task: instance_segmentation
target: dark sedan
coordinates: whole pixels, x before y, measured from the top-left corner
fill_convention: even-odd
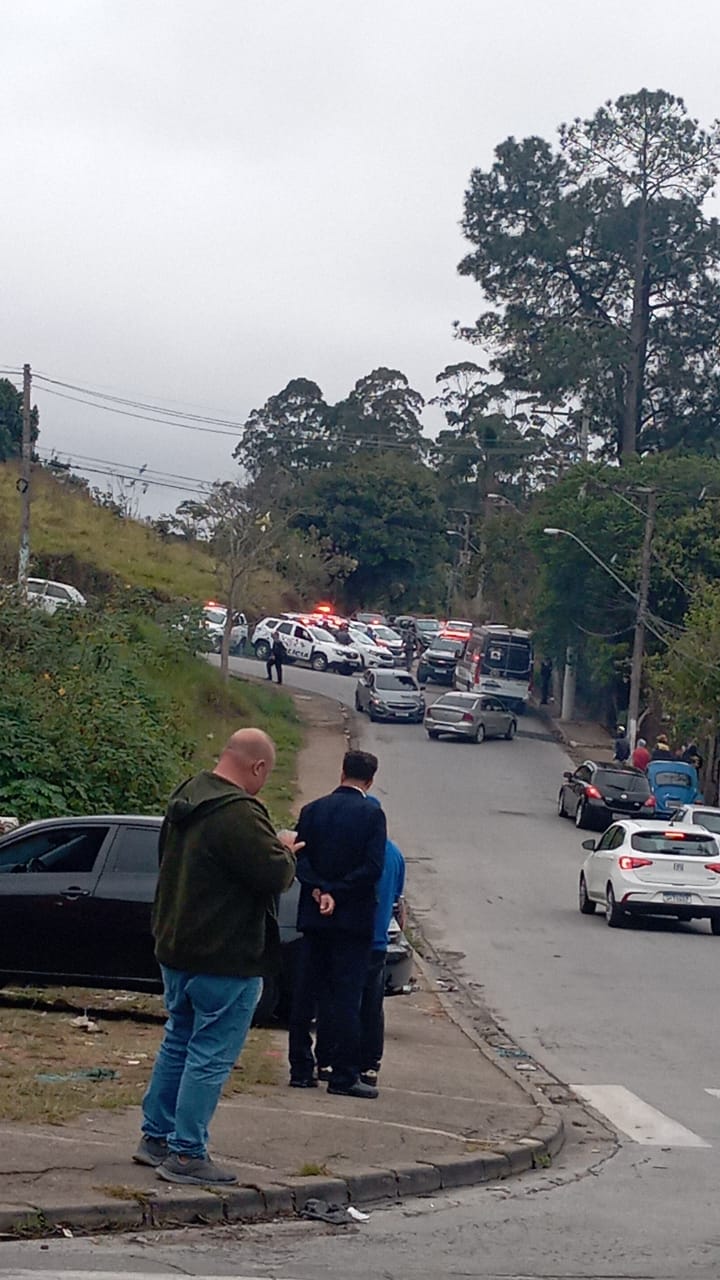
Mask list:
[[[558,798],[558,816],[565,818],[573,818],[578,828],[606,828],[614,818],[624,817],[654,818],[656,802],[645,774],[628,766],[610,762],[585,761],[573,772],[565,771]]]
[[[420,658],[417,670],[417,677],[421,684],[433,681],[452,685],[458,657],[462,654],[464,646],[463,641],[443,638],[438,636],[433,639]]]
[[[158,868],[158,840],[161,817],[112,815],[42,820],[31,823],[0,838],[0,983],[25,982],[161,992],[162,984],[153,949],[150,921]],[[280,980],[266,982],[257,1017],[260,1021],[270,1017],[289,990],[298,935],[295,925],[299,887],[296,881],[288,892],[280,897],[278,914],[284,971]],[[386,992],[395,995],[407,984],[412,966],[412,951],[401,932],[387,949]]]

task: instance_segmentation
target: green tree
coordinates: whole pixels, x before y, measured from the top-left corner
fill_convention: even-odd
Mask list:
[[[345,597],[348,606],[385,604],[406,607],[434,607],[442,590],[441,562],[447,557],[446,520],[444,509],[438,498],[436,477],[427,467],[403,457],[382,455],[352,460],[345,466],[337,465],[309,479],[299,499],[299,512],[294,521],[302,529],[315,529],[322,540],[327,539],[336,554],[351,557],[357,566],[346,578]]]
[[[296,475],[324,465],[327,461],[330,438],[330,410],[318,385],[306,378],[295,378],[290,381],[282,391],[270,397],[262,407],[252,411],[245,424],[242,438],[232,453],[251,481],[281,470],[291,475]]]
[[[717,403],[717,388],[707,386],[718,360],[720,234],[715,220],[704,217],[703,204],[714,183],[720,157],[720,131],[716,123],[706,133],[687,114],[683,101],[667,92],[642,90],[602,106],[591,119],[561,126],[558,151],[541,138],[508,139],[496,149],[496,161],[489,171],[474,170],[465,199],[464,232],[473,247],[458,269],[480,282],[490,307],[474,327],[461,330],[462,335],[493,349],[493,365],[509,387],[535,396],[538,406],[571,408],[580,400],[591,415],[592,427],[621,458],[705,433],[708,427],[707,400]]]
[[[407,457],[421,458],[423,451],[422,428],[420,418],[424,405],[423,397],[409,385],[407,377],[398,370],[379,367],[358,380],[349,396],[333,407],[333,447],[336,454],[345,458],[371,448],[378,452],[395,451]]]
[[[0,378],[0,463],[21,456],[23,428],[22,415],[22,393],[17,390],[12,382],[5,378]],[[31,409],[31,437],[33,446],[37,439],[39,428],[39,414],[36,406]]]

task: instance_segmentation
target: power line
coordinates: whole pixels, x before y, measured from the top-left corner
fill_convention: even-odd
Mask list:
[[[243,424],[231,419],[220,418],[205,414],[198,414],[141,401],[133,398],[116,396],[109,393],[98,391],[75,384],[52,378],[46,375],[36,373],[35,378],[39,381],[81,393],[82,395],[134,408],[143,409],[177,418],[183,418],[193,421],[219,426],[242,428]]]

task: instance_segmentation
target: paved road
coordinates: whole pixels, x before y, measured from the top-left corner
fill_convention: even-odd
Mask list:
[[[370,1225],[338,1238],[299,1224],[243,1232],[241,1238],[210,1234],[127,1247],[62,1242],[43,1256],[36,1246],[0,1246],[0,1270],[12,1263],[61,1272],[79,1265],[151,1275],[181,1268],[188,1275],[323,1277],[519,1277],[717,1277],[720,1273],[720,1229],[717,1225],[717,1186],[720,1182],[720,1117],[717,995],[720,976],[720,944],[702,924],[607,931],[602,915],[581,918],[574,902],[581,854],[577,832],[554,815],[558,779],[568,760],[534,717],[526,718],[516,741],[477,745],[429,741],[420,726],[363,725],[363,741],[382,758],[377,790],[388,813],[391,830],[408,855],[411,898],[433,943],[449,954],[519,1043],[562,1080],[587,1090],[598,1107],[644,1141],[623,1137],[619,1153],[609,1160],[604,1145],[588,1150],[572,1142],[552,1176],[374,1214]],[[291,669],[286,682],[353,703],[354,680]],[[237,660],[237,669],[257,671],[257,665]]]

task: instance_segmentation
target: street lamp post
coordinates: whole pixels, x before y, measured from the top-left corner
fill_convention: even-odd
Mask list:
[[[542,531],[547,535],[568,537],[578,544],[603,570],[611,576],[625,592],[631,596],[636,606],[636,616],[628,702],[628,718],[627,731],[632,750],[635,746],[638,726],[644,645],[650,573],[652,539],[654,527],[656,494],[649,489],[645,531],[642,552],[639,591],[635,591],[579,537],[568,530],[548,526]],[[561,719],[572,718],[566,712],[564,686]],[[575,701],[573,687],[571,701]]]

